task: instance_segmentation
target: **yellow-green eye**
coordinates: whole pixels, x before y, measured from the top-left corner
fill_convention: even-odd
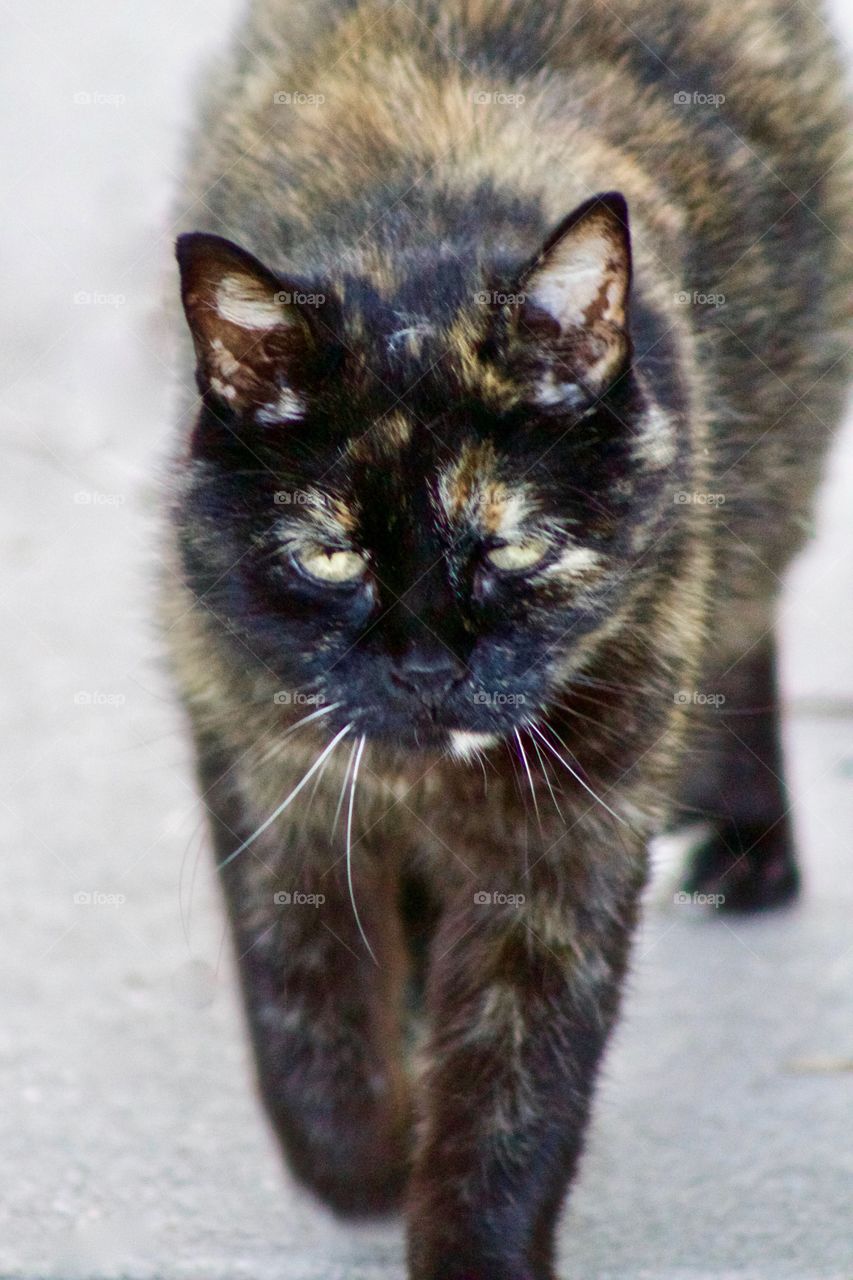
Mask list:
[[[361,555],[353,551],[330,548],[310,548],[296,553],[296,558],[302,569],[314,578],[324,582],[341,584],[355,582],[363,576],[366,568],[366,561]]]
[[[548,550],[548,543],[542,538],[531,538],[523,541],[511,542],[489,549],[486,553],[487,560],[497,569],[505,571],[522,571],[531,569],[543,560]]]

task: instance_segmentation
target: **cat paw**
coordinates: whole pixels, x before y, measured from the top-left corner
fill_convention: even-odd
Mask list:
[[[406,1184],[406,1174],[404,1170],[395,1170],[385,1175],[355,1179],[295,1171],[299,1179],[329,1209],[337,1216],[346,1220],[370,1219],[397,1215],[402,1211]]]
[[[296,1179],[338,1217],[353,1220],[397,1215],[402,1211],[410,1168],[402,1139],[399,1144],[365,1143],[361,1132],[347,1134],[341,1129],[334,1144],[319,1144],[295,1139],[293,1130],[281,1127],[278,1134],[288,1166]]]
[[[788,905],[797,897],[800,887],[800,877],[794,856],[788,824],[784,820],[768,830],[763,825],[726,823],[717,826],[692,854],[682,889],[689,894],[717,895],[719,911],[752,912]]]

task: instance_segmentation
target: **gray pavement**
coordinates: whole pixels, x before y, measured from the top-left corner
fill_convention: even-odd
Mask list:
[[[0,816],[4,843],[0,930],[0,1280],[403,1280],[399,1226],[339,1227],[282,1170],[256,1101],[222,916],[192,786],[187,745],[160,662],[150,608],[158,562],[155,517],[158,468],[172,433],[170,353],[158,300],[171,268],[167,215],[192,79],[205,54],[222,43],[234,4],[152,0],[135,10],[93,0],[84,8],[38,0],[4,19],[5,77],[12,126],[5,145],[3,385],[0,401],[6,439],[0,507],[0,655],[6,732],[0,745]],[[756,922],[707,917],[673,902],[677,842],[662,846],[622,1023],[607,1062],[588,1152],[563,1232],[565,1273],[588,1280],[853,1280],[853,879],[849,872],[853,819],[853,507],[853,422],[838,444],[813,544],[793,572],[783,607],[788,748],[808,890],[797,908]]]

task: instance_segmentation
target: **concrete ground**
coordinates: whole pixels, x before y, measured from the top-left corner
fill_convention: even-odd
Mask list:
[[[4,15],[5,86],[10,124],[4,151],[3,465],[0,540],[6,570],[0,600],[6,732],[0,745],[0,817],[4,830],[4,890],[0,900],[0,1280],[402,1280],[402,1242],[398,1226],[340,1228],[292,1184],[280,1165],[254,1097],[224,926],[190,777],[187,746],[159,662],[149,603],[157,565],[153,520],[156,466],[172,433],[169,352],[157,300],[171,269],[167,215],[192,76],[208,52],[221,44],[234,7],[230,0],[153,0],[134,9],[94,0],[84,8],[37,0]],[[609,1055],[584,1168],[564,1224],[565,1272],[607,1280],[850,1280],[853,1275],[853,895],[853,657],[848,640],[853,596],[853,429],[839,439],[813,544],[793,574],[782,608],[790,764],[808,886],[801,906],[755,922],[706,917],[672,901],[677,851],[662,849],[622,1025]]]

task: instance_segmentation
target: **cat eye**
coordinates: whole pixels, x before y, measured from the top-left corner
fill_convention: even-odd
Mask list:
[[[530,538],[516,542],[509,542],[489,548],[485,553],[488,563],[499,570],[507,572],[529,570],[538,565],[544,558],[548,550],[548,543],[542,538]]]
[[[357,582],[363,575],[366,569],[366,562],[363,556],[354,551],[331,548],[313,547],[294,553],[294,557],[299,567],[312,578],[331,584],[345,584]]]

